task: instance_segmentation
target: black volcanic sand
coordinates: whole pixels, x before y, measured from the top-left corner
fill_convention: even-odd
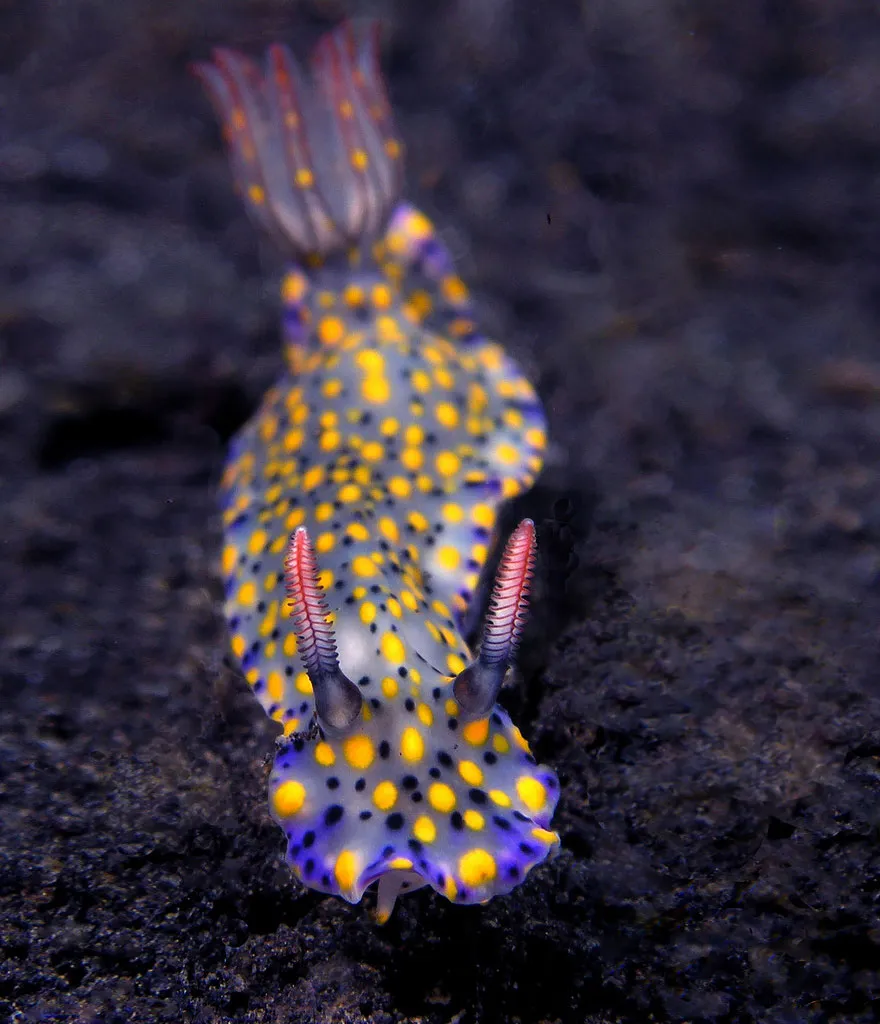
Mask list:
[[[1,547],[0,1018],[14,1022],[358,1022],[861,1022],[877,1019],[880,991],[877,636],[880,570],[880,15],[862,0],[509,2],[285,2],[281,0],[9,0],[0,6],[0,529]],[[536,517],[543,560],[520,675],[504,702],[563,782],[560,855],[512,894],[481,908],[457,908],[426,891],[404,899],[389,926],[375,928],[366,910],[303,890],[284,867],[282,835],[268,817],[264,785],[275,734],[230,663],[219,609],[217,485],[225,446],[279,370],[275,255],[250,226],[233,195],[213,116],[185,66],[220,42],[254,50],[282,35],[304,51],[322,30],[355,10],[383,17],[391,89],[410,152],[410,194],[436,218],[480,302],[485,321],[532,375],[549,409],[553,446],[541,483],[515,510]]]

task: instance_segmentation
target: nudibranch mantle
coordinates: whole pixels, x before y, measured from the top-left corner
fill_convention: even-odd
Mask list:
[[[292,264],[281,285],[287,370],[233,442],[221,489],[225,536],[222,564],[232,648],[257,699],[284,731],[269,779],[270,810],[287,836],[287,858],[296,877],[312,888],[358,902],[371,882],[379,881],[377,917],[386,920],[399,893],[428,885],[458,904],[484,902],[515,887],[559,842],[550,825],[560,789],[554,772],[536,763],[525,739],[495,700],[519,642],[535,551],[535,529],[526,519],[504,548],[476,657],[464,641],[479,612],[480,573],[493,546],[499,505],[531,485],[542,464],[546,422],[534,390],[504,350],[478,333],[466,288],[428,218],[400,200],[402,146],[396,136],[379,68],[375,25],[356,22],[342,25],[318,43],[308,79],[284,46],[271,46],[264,75],[247,58],[226,49],[196,68],[221,116],[239,190],[255,220],[288,250]]]

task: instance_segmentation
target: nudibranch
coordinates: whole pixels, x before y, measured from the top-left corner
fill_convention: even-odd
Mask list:
[[[494,542],[499,506],[534,482],[546,443],[544,415],[536,394],[510,357],[478,331],[467,289],[428,217],[401,201],[402,154],[379,65],[375,23],[345,23],[318,42],[307,75],[283,45],[269,47],[264,73],[246,56],[224,49],[196,68],[222,120],[238,190],[256,222],[279,242],[291,261],[281,283],[286,371],[233,441],[221,488],[225,536],[222,565],[233,650],[258,701],[283,730],[269,783],[271,813],[285,832],[291,870],[306,886],[356,902],[378,880],[377,918],[386,921],[399,893],[428,885],[457,904],[481,903],[516,886],[559,843],[550,823],[560,791],[555,773],[537,763],[520,731],[496,701],[520,639],[535,555],[535,525],[525,519],[508,539],[493,586],[481,586],[480,574]],[[490,596],[476,656],[467,649],[486,592]]]

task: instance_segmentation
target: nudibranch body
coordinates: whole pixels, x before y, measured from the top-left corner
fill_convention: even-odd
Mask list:
[[[221,486],[225,536],[222,565],[232,646],[255,696],[284,731],[269,782],[271,812],[286,834],[288,862],[302,883],[354,902],[378,879],[378,918],[387,919],[398,893],[428,885],[458,904],[482,902],[513,889],[559,842],[549,825],[559,795],[555,773],[535,762],[526,741],[495,700],[520,638],[535,550],[535,526],[525,519],[504,548],[476,657],[464,641],[477,613],[480,573],[491,548],[499,505],[532,483],[542,464],[546,421],[533,389],[504,351],[478,333],[465,287],[428,218],[400,201],[401,153],[378,64],[375,25],[347,23],[320,41],[307,79],[284,46],[270,47],[265,75],[240,54],[224,50],[198,69],[222,118],[239,190],[257,222],[285,246],[293,261],[281,285],[287,371],[234,441]]]

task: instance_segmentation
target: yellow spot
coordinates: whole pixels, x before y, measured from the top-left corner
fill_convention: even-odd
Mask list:
[[[287,721],[283,724],[283,736],[288,737],[298,729],[300,722],[299,718],[294,718]]]
[[[314,511],[315,519],[319,522],[324,522],[332,517],[334,510],[333,505],[328,502],[322,502],[316,506]]]
[[[305,522],[306,514],[304,508],[296,508],[290,512],[285,521],[285,527],[288,532],[292,532]]]
[[[435,416],[438,422],[443,426],[450,429],[457,427],[459,422],[459,414],[457,408],[449,402],[441,402],[435,409]]]
[[[265,200],[265,191],[259,184],[251,184],[248,189],[248,194],[251,201],[258,205],[262,204]]]
[[[458,873],[465,885],[476,888],[494,880],[497,872],[495,860],[485,849],[475,848],[464,854],[460,859],[458,865]]]
[[[424,843],[432,843],[436,837],[436,827],[433,821],[430,817],[423,815],[416,820],[413,826],[413,833],[416,839]]]
[[[511,728],[511,734],[516,745],[522,750],[527,753],[531,751],[530,750],[528,743],[523,736],[518,726],[513,725]]]
[[[407,445],[417,446],[423,443],[424,439],[424,430],[419,426],[414,424],[407,427],[404,432],[404,440]]]
[[[385,454],[383,446],[378,441],[369,441],[362,448],[361,454],[364,459],[371,462],[376,462],[382,460]]]
[[[407,609],[413,612],[417,611],[419,606],[415,596],[410,590],[401,590],[400,599]]]
[[[461,557],[460,552],[453,546],[447,545],[440,548],[437,553],[437,562],[440,568],[446,571],[453,571],[458,567]]]
[[[273,702],[279,702],[283,696],[284,684],[283,678],[280,672],[273,670],[268,674],[267,681],[267,686],[269,695]]]
[[[294,304],[300,302],[304,296],[308,287],[307,280],[304,275],[298,272],[292,272],[285,275],[282,284],[282,297],[285,303],[289,303]]]
[[[414,511],[409,514],[408,519],[409,524],[415,529],[419,531],[424,531],[428,529],[430,524],[427,518],[420,511]]]
[[[356,734],[344,740],[343,749],[344,756],[350,767],[359,770],[363,770],[369,767],[373,762],[375,755],[373,744],[369,737],[363,734]]]
[[[316,762],[323,767],[331,767],[335,762],[335,753],[332,747],[326,741],[320,741],[315,748],[314,754]]]
[[[345,333],[345,326],[343,322],[339,317],[331,316],[327,316],[320,320],[317,327],[318,335],[321,342],[328,345],[339,344]]]
[[[469,809],[464,812],[464,820],[467,827],[475,831],[480,830],[484,827],[485,822],[483,816],[478,812],[472,809]]]
[[[374,404],[383,404],[388,401],[390,394],[390,385],[387,379],[381,376],[369,376],[361,383],[361,393],[364,400]]]
[[[495,734],[493,737],[492,744],[495,751],[502,754],[509,752],[510,748],[510,744],[506,737],[501,734]]]
[[[417,448],[412,447],[402,450],[400,457],[400,461],[408,470],[413,471],[417,470],[422,466],[424,459],[423,453]]]
[[[362,493],[361,488],[355,484],[348,484],[340,488],[338,495],[339,500],[345,503],[351,503],[359,500]]]
[[[350,306],[356,306],[363,303],[365,297],[363,288],[355,284],[350,284],[343,290],[343,299],[346,304]]]
[[[464,781],[472,786],[478,786],[482,784],[483,780],[483,772],[475,762],[464,760],[459,762],[458,767],[459,773]]]
[[[264,530],[255,530],[249,539],[248,546],[248,550],[251,555],[256,556],[260,555],[263,551],[268,541],[268,536]]]
[[[431,388],[431,382],[430,378],[426,372],[422,370],[416,370],[411,375],[410,381],[414,390],[421,393],[427,393]]]
[[[333,584],[334,580],[334,574],[328,567],[319,571],[317,576],[318,582],[321,587],[325,592],[329,590]],[[331,621],[333,616],[331,612]]]
[[[522,802],[532,811],[539,811],[546,804],[546,789],[540,781],[531,776],[522,775],[516,780],[516,791]]]
[[[559,837],[557,833],[553,831],[540,828],[533,828],[531,832],[532,837],[539,841],[549,844],[553,844],[559,842]]]
[[[354,169],[362,171],[368,166],[368,155],[361,149],[356,149],[351,152],[350,161]]]
[[[495,519],[495,512],[491,507],[485,504],[476,504],[471,511],[471,517],[475,524],[487,529],[493,526]]]
[[[447,301],[454,305],[460,305],[467,301],[468,297],[468,290],[461,278],[456,275],[448,275],[442,279],[440,283],[441,293]]]
[[[508,794],[502,790],[496,789],[489,790],[489,797],[496,805],[507,808],[511,806],[512,802]]]
[[[410,482],[406,478],[397,476],[391,478],[388,482],[388,489],[393,495],[399,498],[406,498],[410,496],[412,489]]]
[[[252,606],[256,601],[257,592],[255,584],[249,580],[241,586],[238,592],[237,599],[240,604],[247,606]]]
[[[390,869],[407,871],[412,869],[413,863],[410,859],[403,857],[397,857],[388,862],[388,866]]]
[[[320,553],[325,553],[331,551],[335,545],[336,541],[335,535],[331,532],[327,532],[318,536],[315,545],[316,551]]]
[[[321,466],[314,466],[305,472],[302,479],[302,489],[308,491],[315,489],[324,479],[324,468]]]
[[[298,186],[302,188],[308,188],[312,186],[314,178],[311,171],[308,168],[302,167],[297,170],[295,177],[295,181]]]
[[[386,606],[394,618],[401,618],[402,614],[400,603],[394,597],[390,597],[387,599]],[[414,671],[410,674],[414,674],[415,670]]]
[[[455,386],[455,378],[449,370],[441,367],[436,369],[434,372],[434,378],[439,385],[448,390]]]
[[[357,854],[351,850],[342,850],[335,861],[334,873],[337,884],[343,892],[349,893],[353,891],[357,877],[359,863]]]
[[[399,431],[400,427],[398,420],[393,417],[387,417],[380,425],[380,433],[384,436],[389,437],[394,435]]]
[[[438,472],[443,476],[453,476],[460,468],[460,461],[457,455],[449,450],[438,454],[436,458],[435,463]]]
[[[375,349],[364,349],[357,354],[356,359],[357,364],[362,371],[369,376],[378,376],[383,374],[385,365],[385,361],[382,353]]]
[[[424,741],[420,732],[414,727],[411,726],[404,729],[401,736],[400,752],[402,757],[409,762],[418,762],[423,757],[424,751]]]
[[[429,705],[424,703],[420,703],[417,708],[417,715],[421,723],[427,727],[430,727],[433,723],[433,712]]]
[[[304,433],[302,429],[298,428],[293,428],[285,433],[283,440],[283,447],[285,452],[290,453],[298,451],[302,445],[304,438]]]
[[[374,804],[379,810],[386,811],[393,807],[397,799],[397,789],[391,781],[384,780],[375,787],[373,794],[373,800]]]
[[[447,715],[454,716],[458,714],[459,708],[456,700],[450,698],[445,701],[444,709]]]
[[[276,814],[280,817],[289,817],[299,812],[305,803],[306,793],[304,786],[296,780],[287,780],[279,785],[273,795],[273,803]]]
[[[300,671],[295,678],[295,687],[298,692],[307,695],[311,695],[313,692],[313,687],[310,679],[308,675],[305,671]]]
[[[375,575],[377,571],[375,563],[369,558],[363,555],[358,555],[352,562],[351,568],[353,573],[359,577],[369,577]]]
[[[222,562],[222,570],[224,575],[229,575],[233,571],[238,555],[237,549],[232,545],[228,545],[223,549]]]
[[[439,812],[443,813],[447,813],[453,810],[456,804],[456,798],[454,792],[446,783],[435,782],[431,784],[428,793],[428,800],[432,807]]]
[[[506,465],[510,465],[516,463],[519,458],[519,452],[512,444],[503,443],[496,446],[495,455],[497,460]]]
[[[387,308],[391,305],[392,297],[391,290],[385,284],[378,284],[373,286],[371,293],[371,298],[374,305],[378,308]]]
[[[451,901],[455,899],[458,891],[457,885],[453,877],[449,875],[446,880],[444,891],[447,899]]]
[[[398,528],[395,522],[388,517],[384,517],[379,520],[378,525],[379,530],[386,539],[392,542],[397,543],[400,537]]]
[[[474,746],[479,746],[485,743],[488,737],[489,725],[489,719],[486,718],[470,722],[462,729],[463,738],[470,744]]]
[[[368,625],[374,621],[376,614],[376,605],[368,601],[361,604],[359,611],[359,616],[362,622],[366,625]]]
[[[329,398],[334,398],[339,396],[343,389],[343,385],[341,380],[337,378],[331,378],[324,382],[321,389],[323,396]]]
[[[390,700],[395,698],[399,691],[398,681],[392,677],[384,677],[381,683],[381,686],[384,696]]]
[[[330,430],[322,432],[319,441],[320,448],[324,451],[331,451],[338,447],[341,441],[341,433],[335,430]]]
[[[446,660],[448,669],[451,674],[456,675],[464,671],[467,666],[467,664],[461,656],[455,653],[452,653],[448,655]],[[469,723],[473,725],[477,723]]]
[[[462,507],[455,503],[450,502],[444,505],[442,511],[443,517],[450,522],[457,523],[463,519],[464,515]]]
[[[407,654],[407,651],[401,638],[394,633],[383,633],[379,646],[382,652],[392,665],[402,665]]]

